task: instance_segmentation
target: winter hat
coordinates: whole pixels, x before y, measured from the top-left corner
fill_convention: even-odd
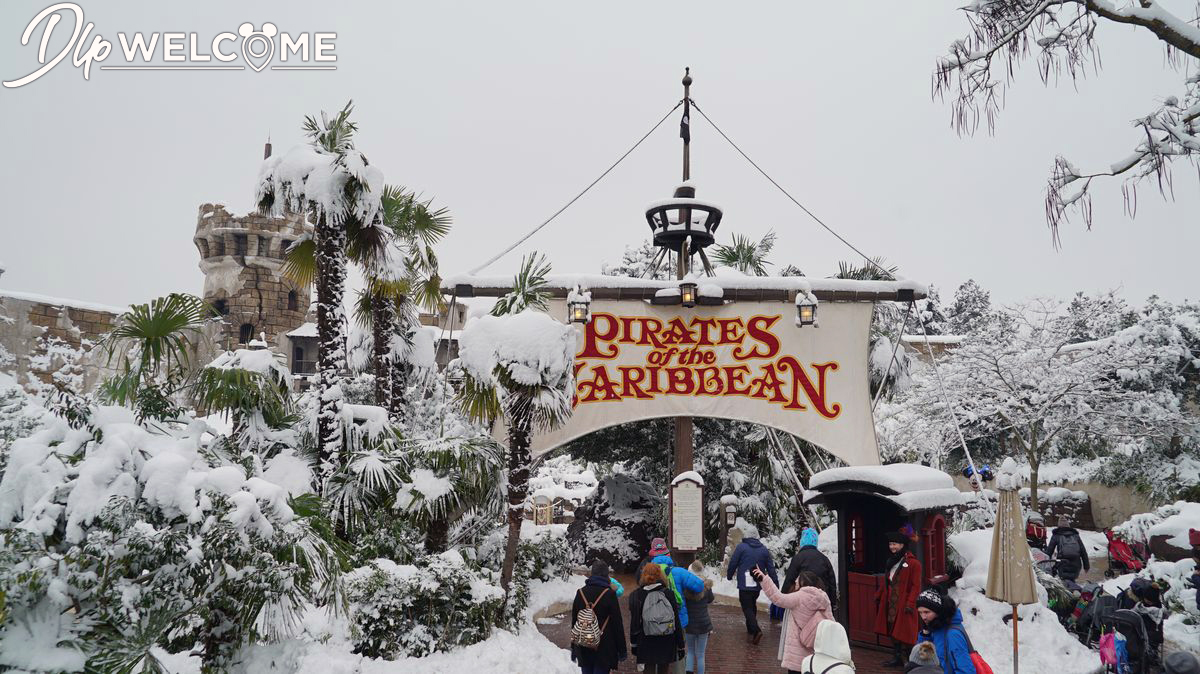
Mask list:
[[[926,641],[915,645],[909,656],[909,661],[912,665],[928,667],[940,667],[940,662],[934,646],[932,642]]]
[[[669,555],[670,551],[664,539],[662,538],[654,538],[652,541],[649,554],[652,557],[663,555]]]
[[[813,546],[818,546],[818,533],[813,528],[805,528],[802,533],[800,539],[800,547]]]
[[[944,611],[946,604],[946,598],[942,596],[940,592],[933,588],[929,588],[920,593],[916,602],[917,607],[923,607],[928,609],[939,615]]]
[[[592,576],[601,576],[608,577],[610,572],[608,565],[603,560],[596,560],[591,566],[590,572]]]
[[[1200,663],[1195,656],[1187,652],[1181,651],[1177,651],[1166,656],[1163,661],[1164,671],[1168,674],[1200,674]]]
[[[885,537],[888,543],[897,543],[906,545],[910,542],[907,536],[899,531],[892,531],[886,533]]]
[[[1064,515],[1058,517],[1058,527],[1066,528],[1071,526],[1071,521],[1069,517]]]

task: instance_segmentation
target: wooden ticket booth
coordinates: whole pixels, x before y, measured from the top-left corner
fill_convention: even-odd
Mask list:
[[[923,585],[932,585],[946,581],[946,531],[952,508],[961,502],[962,496],[947,473],[928,467],[912,464],[894,464],[885,466],[835,468],[815,474],[805,495],[806,504],[821,504],[836,512],[838,525],[838,564],[839,604],[836,617],[846,628],[851,640],[861,644],[889,647],[892,640],[875,633],[876,593],[882,582],[889,553],[885,534],[898,530],[905,524],[911,524],[919,539],[910,547],[922,563]]]

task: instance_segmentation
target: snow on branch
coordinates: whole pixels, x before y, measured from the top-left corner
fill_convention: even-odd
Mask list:
[[[1164,43],[1169,63],[1186,74],[1182,94],[1165,96],[1157,108],[1133,122],[1139,139],[1132,153],[1105,168],[1090,172],[1079,171],[1066,158],[1058,157],[1048,180],[1045,204],[1046,220],[1058,245],[1058,227],[1073,210],[1081,214],[1089,229],[1093,223],[1089,192],[1093,178],[1124,175],[1125,211],[1132,217],[1136,212],[1136,184],[1152,175],[1162,196],[1172,194],[1170,164],[1182,157],[1200,166],[1200,75],[1195,72],[1200,63],[1200,16],[1189,21],[1174,15],[1153,0],[1119,3],[1108,0],[977,0],[965,7],[972,34],[951,44],[946,55],[936,60],[933,78],[934,92],[936,96],[953,95],[952,122],[959,133],[974,133],[983,119],[992,130],[1004,89],[1008,86],[1019,62],[1035,56],[1044,84],[1065,74],[1074,79],[1100,66],[1093,36],[1100,20],[1137,26],[1148,30]]]

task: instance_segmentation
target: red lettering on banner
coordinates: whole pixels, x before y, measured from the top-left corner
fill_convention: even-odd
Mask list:
[[[801,364],[793,356],[786,356],[778,360],[778,367],[791,369],[793,376],[793,382],[791,400],[783,409],[806,409],[798,401],[801,388],[819,414],[830,419],[836,418],[840,414],[841,408],[840,404],[834,403],[828,406],[825,400],[825,386],[826,370],[838,370],[838,364],[834,362],[819,364],[812,364],[813,369],[817,371],[817,382],[815,386]]]
[[[611,345],[611,351],[607,353],[600,351],[598,342],[610,342],[618,336],[621,326],[616,317],[606,313],[593,313],[591,319],[585,326],[585,342],[584,349],[577,355],[577,359],[587,359],[591,358],[608,359],[615,358],[619,353],[619,347],[614,344]],[[605,332],[600,332],[599,325],[602,320],[609,326]]]
[[[626,398],[645,399],[651,399],[654,397],[644,391],[640,385],[646,377],[646,369],[639,367],[622,366],[617,369],[621,373],[622,385],[622,396]]]
[[[753,350],[745,351],[740,346],[731,353],[736,360],[747,360],[753,358],[759,358],[763,359],[772,358],[780,352],[780,340],[769,330],[781,318],[777,316],[753,316],[747,323],[746,330],[749,337],[759,342]]]

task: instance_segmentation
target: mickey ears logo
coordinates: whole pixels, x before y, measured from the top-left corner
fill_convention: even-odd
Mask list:
[[[240,25],[238,29],[239,35],[243,37],[241,50],[244,59],[249,66],[257,72],[261,72],[272,60],[275,49],[275,44],[273,39],[278,33],[276,26],[269,22],[264,23],[260,31],[255,31],[253,24],[248,22]]]

